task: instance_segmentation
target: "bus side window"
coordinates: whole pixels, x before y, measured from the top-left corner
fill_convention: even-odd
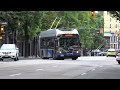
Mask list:
[[[54,47],[54,42],[49,42],[49,47],[52,48]]]
[[[58,46],[58,40],[55,40],[55,46]]]
[[[80,48],[82,44],[83,43],[80,43]]]

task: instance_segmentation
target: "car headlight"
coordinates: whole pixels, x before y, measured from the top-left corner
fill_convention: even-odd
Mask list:
[[[76,53],[79,53],[79,51],[76,51]]]

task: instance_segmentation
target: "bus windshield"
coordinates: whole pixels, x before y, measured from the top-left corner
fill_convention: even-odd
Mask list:
[[[73,45],[79,46],[80,42],[78,38],[74,38],[70,37],[72,38],[61,38],[59,39],[60,47],[69,46],[75,46]]]

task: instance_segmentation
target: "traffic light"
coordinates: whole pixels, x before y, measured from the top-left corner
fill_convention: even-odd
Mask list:
[[[4,35],[5,37],[5,26],[4,25],[0,25],[0,40],[4,40],[5,39]]]
[[[0,31],[0,33],[5,33],[5,27],[3,26],[1,26]]]
[[[95,11],[90,11],[90,15],[91,17],[95,17]]]

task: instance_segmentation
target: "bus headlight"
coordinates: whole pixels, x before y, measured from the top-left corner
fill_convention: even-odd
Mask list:
[[[59,53],[62,53],[60,50]]]

